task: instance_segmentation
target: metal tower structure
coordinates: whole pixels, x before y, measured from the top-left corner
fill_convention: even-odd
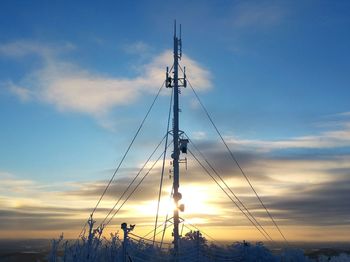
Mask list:
[[[173,67],[173,74],[172,78],[169,74],[169,70],[167,67],[166,76],[166,88],[173,88],[173,127],[172,131],[173,135],[173,152],[171,156],[173,160],[173,198],[175,206],[173,216],[173,225],[174,223],[173,236],[174,240],[173,241],[175,257],[177,257],[179,252],[179,224],[180,222],[179,211],[184,211],[184,205],[179,203],[182,197],[181,193],[179,191],[180,172],[179,168],[180,160],[180,152],[186,153],[187,144],[188,140],[184,139],[181,139],[181,134],[183,133],[179,128],[179,101],[180,87],[186,87],[186,77],[185,70],[182,78],[179,78],[179,60],[181,60],[182,54],[181,27],[180,24],[180,32],[178,37],[176,30],[176,22],[175,20],[174,29],[174,37],[173,56],[174,60]]]

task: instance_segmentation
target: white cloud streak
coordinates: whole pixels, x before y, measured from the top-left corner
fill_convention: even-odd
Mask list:
[[[29,42],[16,42],[0,46],[0,54],[16,58],[22,57],[26,55],[39,55],[44,61],[42,68],[30,73],[23,79],[18,82],[9,82],[8,85],[10,91],[24,101],[33,100],[44,102],[49,104],[61,111],[69,111],[78,112],[90,115],[97,118],[105,117],[114,107],[129,105],[135,103],[141,96],[154,93],[164,81],[164,71],[166,66],[170,66],[172,61],[172,54],[170,50],[167,50],[154,57],[149,63],[139,66],[139,75],[133,78],[107,76],[97,73],[88,71],[73,63],[62,60],[56,57],[58,52],[53,48]],[[196,86],[198,90],[206,90],[211,87],[210,72],[202,67],[200,64],[187,56],[183,56],[182,62],[188,69],[188,75],[191,76],[191,82]],[[143,49],[137,44],[137,49]],[[68,44],[66,49],[72,47]]]
[[[226,139],[228,142],[234,146],[239,146],[246,149],[256,149],[267,152],[272,150],[281,149],[299,148],[314,149],[334,148],[341,147],[350,147],[350,122],[344,121],[339,125],[339,129],[335,130],[324,131],[317,135],[313,135],[303,136],[280,140],[267,140],[241,139],[231,136],[227,136]]]
[[[280,23],[284,17],[286,12],[284,7],[280,4],[276,3],[262,2],[250,3],[252,2],[242,2],[235,7],[232,17],[232,25],[237,28],[258,27],[267,27],[275,25]]]
[[[37,55],[46,58],[51,57],[55,54],[58,54],[62,52],[70,51],[75,49],[74,45],[68,42],[62,42],[59,46],[51,45],[44,45],[38,42],[30,41],[18,40],[20,41],[16,41],[0,45],[0,55],[16,58],[21,58],[28,55]]]

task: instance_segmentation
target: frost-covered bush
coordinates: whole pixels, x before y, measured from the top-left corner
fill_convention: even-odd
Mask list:
[[[62,236],[57,240],[52,240],[52,248],[49,258],[49,262],[112,262],[123,261],[123,257],[128,261],[174,261],[174,250],[170,248],[161,248],[158,242],[154,243],[150,240],[139,237],[131,233],[124,244],[117,234],[111,234],[109,240],[102,237],[103,228],[93,230],[91,224],[87,236],[75,241],[64,241]],[[211,244],[203,237],[199,231],[191,231],[179,240],[179,248],[178,261],[184,262],[195,261],[207,262],[212,261],[223,261],[262,262],[300,262],[312,261],[304,257],[302,251],[298,250],[285,250],[281,256],[273,255],[270,250],[261,243],[251,244],[247,242],[239,242],[226,246],[222,246]],[[347,255],[343,254],[333,261],[347,261]],[[122,247],[125,243],[125,249]]]
[[[318,257],[317,262],[350,262],[350,255],[343,253],[342,252],[339,256],[335,256],[329,257],[330,256],[321,255]]]
[[[243,257],[242,258],[242,261],[252,262],[254,261],[258,262],[259,261],[263,262],[268,261],[275,262],[279,261],[278,257],[274,256],[269,249],[266,248],[263,244],[264,243],[259,242],[254,245],[244,241],[245,242],[239,242],[231,246],[232,251],[238,252],[239,256]]]
[[[330,262],[349,262],[350,260],[350,255],[343,253],[341,254],[339,256],[333,257],[330,259]]]
[[[290,249],[285,249],[282,253],[280,257],[283,262],[309,262],[313,261],[304,256],[304,252],[303,251],[299,249],[295,249],[289,248]]]
[[[72,242],[67,241],[63,242],[61,237],[58,241],[54,240],[52,245],[51,252],[49,256],[49,261],[52,262],[94,262],[102,262],[107,261],[114,262],[121,261],[121,242],[117,235],[111,235],[109,240],[96,236],[92,237],[91,239],[85,238]],[[62,253],[62,255],[58,254]]]

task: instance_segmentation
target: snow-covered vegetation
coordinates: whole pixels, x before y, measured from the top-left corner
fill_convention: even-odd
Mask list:
[[[165,243],[150,240],[131,233],[134,226],[128,227],[122,226],[125,235],[121,239],[118,234],[111,234],[109,239],[102,236],[103,228],[92,229],[94,222],[90,218],[88,234],[75,241],[65,241],[62,234],[57,240],[52,240],[51,250],[49,257],[49,262],[101,262],[134,261],[175,261],[175,257],[179,261],[187,262],[188,261],[215,261],[274,262],[310,262],[315,261],[323,262],[327,261],[338,262],[350,261],[350,256],[346,254],[340,254],[339,256],[329,257],[322,255],[315,259],[308,258],[304,255],[303,251],[299,249],[287,248],[279,254],[273,254],[264,244],[260,242],[253,244],[243,241],[224,246],[210,243],[205,239],[199,231],[189,231],[180,239],[179,246],[179,254],[175,255],[173,249]]]
[[[136,235],[129,236],[125,244],[125,249],[123,249],[123,241],[118,234],[111,234],[109,239],[102,237],[102,230],[93,230],[89,235],[73,242],[64,240],[63,235],[57,240],[53,240],[49,261],[54,262],[80,262],[84,261],[105,262],[128,261],[174,261],[174,254],[172,248],[162,247],[157,241],[154,245],[150,240],[140,238],[137,240]],[[350,261],[350,256],[343,254],[337,257],[329,258],[321,255],[316,261],[305,257],[302,251],[298,249],[287,249],[278,255],[274,254],[260,242],[253,244],[244,241],[225,246],[217,245],[210,243],[197,231],[191,231],[181,238],[180,243],[180,252],[178,255],[178,261],[243,261],[252,262],[258,261],[263,262],[267,261],[272,262],[280,262],[329,261],[335,262],[342,261]]]

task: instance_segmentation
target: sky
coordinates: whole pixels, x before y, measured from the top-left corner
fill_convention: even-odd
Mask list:
[[[0,24],[0,238],[56,238],[62,231],[69,239],[77,236],[123,156],[165,77],[165,68],[172,65],[173,24],[175,19],[182,24],[183,55],[180,66],[186,66],[187,76],[241,166],[287,239],[291,241],[350,241],[350,107],[350,51],[350,3],[346,1],[161,1],[11,1],[1,1]],[[181,165],[180,191],[186,208],[181,214],[186,223],[195,225],[218,240],[265,240],[205,172],[191,155],[187,153],[187,166]],[[180,126],[220,174],[229,186],[276,241],[282,239],[217,135],[190,88],[182,88],[180,98]],[[163,88],[151,112],[94,216],[97,224],[101,222],[166,132],[171,89]],[[136,224],[135,233],[142,234],[153,229],[162,163],[155,161],[163,149],[163,144],[146,167],[156,166],[107,227],[105,232],[116,232],[122,222]],[[163,222],[173,206],[169,200],[171,182],[168,171],[172,167],[167,153],[159,221]],[[189,150],[196,152],[190,143]]]

